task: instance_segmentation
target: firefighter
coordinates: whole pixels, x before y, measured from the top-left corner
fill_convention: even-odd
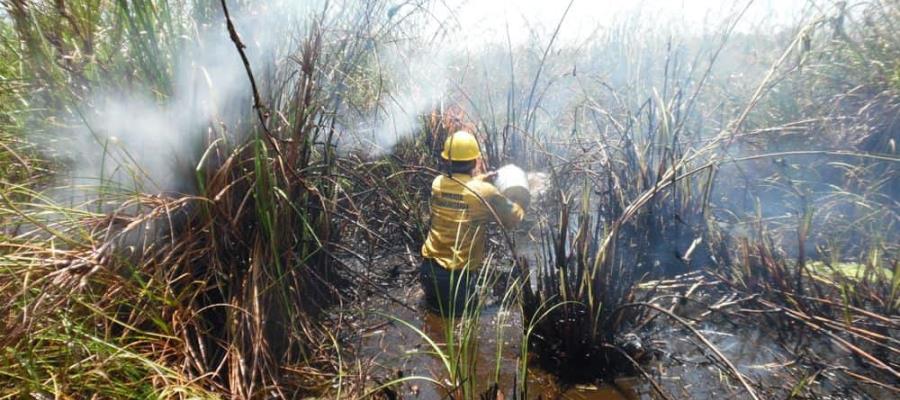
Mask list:
[[[467,307],[471,309],[476,304],[475,283],[483,260],[488,224],[498,222],[508,229],[513,227],[523,220],[526,205],[519,204],[502,195],[494,185],[487,181],[487,175],[479,175],[475,173],[481,154],[477,140],[473,134],[466,131],[458,131],[449,136],[445,141],[441,155],[447,166],[447,174],[436,177],[432,183],[430,206],[430,230],[422,249],[423,262],[420,267],[420,280],[424,293],[425,301],[431,310],[447,315],[460,315]]]

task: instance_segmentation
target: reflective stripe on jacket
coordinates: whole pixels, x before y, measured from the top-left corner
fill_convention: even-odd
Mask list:
[[[480,266],[483,258],[487,224],[496,221],[488,206],[492,207],[505,227],[510,228],[521,222],[524,216],[524,209],[502,195],[494,185],[467,174],[453,174],[453,179],[443,175],[436,177],[432,185],[430,206],[431,224],[430,230],[422,250],[423,257],[434,259],[439,264],[448,270],[475,269]]]

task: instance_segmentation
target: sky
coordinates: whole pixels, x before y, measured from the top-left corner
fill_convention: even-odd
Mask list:
[[[568,0],[438,0],[433,13],[439,18],[447,18],[456,22],[460,28],[451,33],[451,42],[469,44],[488,41],[506,42],[507,26],[512,43],[521,43],[528,40],[532,29],[537,29],[542,35],[552,33],[568,4]],[[717,26],[724,18],[737,12],[747,4],[749,0],[574,0],[560,33],[560,41],[566,42],[585,38],[599,28],[611,26],[616,20],[636,13],[661,23],[673,23],[689,31]],[[736,30],[756,30],[763,24],[774,26],[791,24],[797,21],[810,0],[754,0]]]

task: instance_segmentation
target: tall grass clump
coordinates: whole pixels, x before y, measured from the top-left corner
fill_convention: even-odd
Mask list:
[[[2,214],[6,239],[0,258],[0,298],[5,304],[0,392],[8,396],[95,395],[102,397],[286,397],[324,390],[335,375],[331,365],[333,338],[323,332],[321,311],[342,295],[342,281],[332,257],[341,232],[336,222],[342,202],[336,148],[344,110],[357,108],[364,75],[356,66],[380,35],[391,33],[381,5],[343,4],[339,14],[325,3],[301,7],[284,3],[130,1],[108,2],[31,2],[10,0],[3,3],[14,30],[3,33],[21,61],[20,72],[27,89],[15,93],[15,101],[35,107],[15,117],[21,136],[47,147],[43,155],[71,172],[49,186],[4,182]],[[96,124],[97,116],[134,119],[132,124]],[[155,135],[172,138],[161,147],[151,147]],[[172,156],[154,164],[154,151]],[[129,99],[137,94],[143,98],[138,107]],[[162,124],[146,115],[164,115]],[[160,124],[135,128],[146,121]],[[96,157],[77,152],[88,148]]]
[[[711,266],[717,256],[723,257],[717,233],[709,231],[706,210],[712,179],[709,174],[687,178],[670,176],[666,182],[663,173],[675,167],[672,162],[684,156],[679,150],[672,150],[667,124],[677,124],[677,120],[662,122],[659,129],[648,137],[636,138],[640,133],[628,130],[622,132],[626,148],[613,150],[609,146],[606,154],[582,156],[572,164],[552,166],[552,192],[556,193],[557,215],[541,227],[543,256],[538,260],[535,270],[535,294],[524,303],[526,318],[533,319],[552,307],[537,324],[531,335],[531,345],[544,362],[567,378],[577,381],[603,377],[612,378],[619,373],[631,371],[633,366],[615,347],[629,330],[630,321],[638,319],[640,312],[620,307],[637,300],[635,285],[650,276],[671,276],[698,268]],[[643,111],[622,126],[640,126]],[[606,158],[613,151],[622,152]],[[643,200],[638,209],[633,204]],[[634,136],[636,143],[628,143]],[[659,110],[670,109],[660,105]]]
[[[636,284],[650,276],[672,276],[724,260],[720,234],[712,228],[708,204],[714,180],[713,170],[695,168],[701,164],[690,160],[699,155],[713,156],[712,146],[701,146],[712,127],[702,124],[707,112],[702,105],[711,100],[705,90],[712,69],[738,18],[728,20],[708,47],[696,49],[694,65],[684,60],[683,49],[666,42],[666,33],[644,28],[635,20],[594,39],[586,57],[597,51],[597,60],[617,60],[612,77],[601,79],[592,74],[604,70],[605,61],[579,72],[587,77],[560,78],[564,93],[578,93],[567,100],[561,95],[551,96],[553,82],[547,83],[541,98],[549,102],[548,106],[538,100],[534,126],[521,134],[539,151],[533,165],[546,167],[551,183],[545,207],[549,207],[550,217],[540,223],[541,250],[531,269],[531,284],[524,287],[523,316],[529,323],[528,342],[542,364],[566,380],[578,382],[613,378],[640,368],[619,345],[647,309],[633,306],[644,293],[636,292]],[[543,112],[561,108],[570,116],[554,120]],[[553,132],[554,123],[571,127],[561,131]]]
[[[29,104],[20,102],[20,94],[29,89],[24,77],[20,54],[16,47],[15,33],[9,20],[0,18],[0,56],[2,60],[0,67],[0,151],[0,175],[6,181],[16,183],[26,182],[42,174],[44,165],[35,157],[35,147],[22,136],[22,128],[19,116],[30,108]]]

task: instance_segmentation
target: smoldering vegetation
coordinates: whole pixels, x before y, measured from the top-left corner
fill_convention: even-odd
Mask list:
[[[4,0],[0,26],[0,316],[0,396],[46,398],[300,398],[539,398],[534,371],[548,371],[561,389],[638,377],[647,398],[711,397],[726,393],[744,398],[894,398],[899,390],[898,307],[900,303],[898,141],[900,137],[900,5],[892,1],[808,3],[792,23],[754,25],[756,4],[740,2],[698,29],[627,11],[578,40],[564,35],[579,3],[561,4],[552,26],[534,26],[525,39],[462,41],[458,6],[437,2],[53,1]],[[418,297],[409,291],[428,224],[428,196],[444,137],[461,128],[477,133],[490,170],[512,162],[542,177],[523,227],[494,236],[484,277],[485,315],[498,315],[497,332],[476,318],[449,321],[439,333],[389,315],[392,308],[415,312]],[[387,327],[410,328],[427,343],[423,349],[389,349],[438,359],[440,367],[416,377],[405,364],[385,365],[364,346],[365,338]],[[506,358],[497,350],[495,372],[480,375],[469,352],[478,348],[480,331],[520,344],[508,380],[498,371]],[[733,350],[761,342],[767,357]]]

